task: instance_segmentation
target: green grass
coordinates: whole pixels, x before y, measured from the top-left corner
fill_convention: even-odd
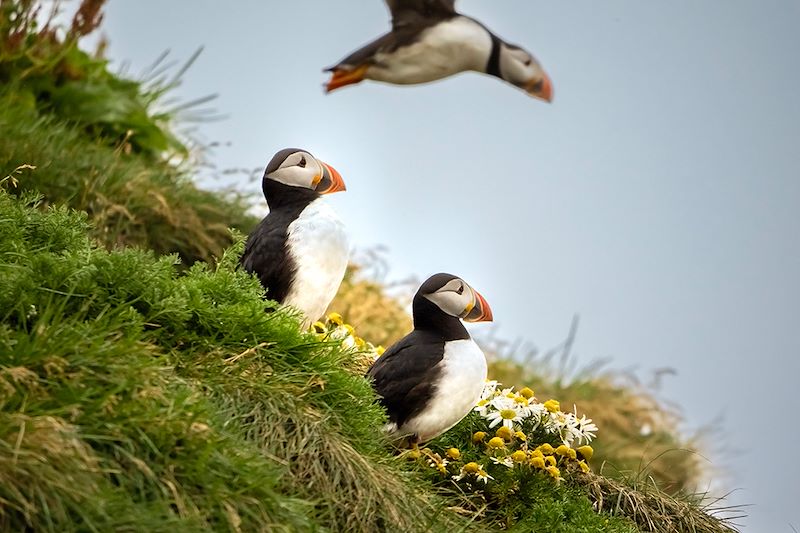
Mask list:
[[[92,236],[109,247],[136,246],[153,250],[160,255],[177,252],[185,265],[199,260],[210,261],[232,243],[228,227],[249,231],[258,220],[246,212],[249,206],[246,198],[231,192],[205,191],[197,188],[191,180],[188,168],[132,154],[107,146],[106,142],[85,135],[82,129],[50,115],[42,115],[22,98],[13,86],[0,89],[0,130],[2,134],[0,145],[0,168],[5,176],[21,165],[35,165],[36,172],[25,171],[18,175],[19,187],[13,191],[39,191],[44,195],[43,204],[65,205],[87,213],[94,223],[90,229]]]
[[[242,237],[255,223],[244,196],[196,188],[186,159],[186,147],[169,131],[175,114],[153,112],[153,105],[176,80],[149,86],[112,75],[104,58],[90,56],[78,49],[78,40],[98,27],[103,0],[82,0],[71,25],[60,32],[36,25],[37,0],[9,0],[0,7],[0,416],[0,531],[478,531],[497,530],[551,532],[730,531],[725,524],[704,514],[698,500],[675,499],[636,479],[620,482],[597,476],[566,476],[560,484],[540,473],[516,470],[485,490],[456,483],[420,462],[399,458],[381,433],[386,418],[361,370],[366,358],[300,330],[296,316],[264,299],[261,284],[236,269]],[[381,283],[350,275],[337,302],[367,340],[388,343],[410,327],[402,303]],[[479,417],[471,416],[431,445],[435,452],[456,444],[466,451]],[[629,398],[623,386],[593,397],[586,413],[600,421],[602,412],[616,413],[601,398]],[[568,399],[594,388],[549,386],[546,379],[538,387]],[[615,425],[601,421],[599,444]]]
[[[395,456],[380,432],[385,418],[367,381],[347,370],[353,354],[299,330],[297,318],[283,310],[267,313],[258,281],[234,269],[241,241],[213,269],[201,263],[180,274],[172,258],[132,249],[108,251],[91,243],[86,215],[60,207],[42,208],[28,193],[19,198],[0,192],[0,431],[0,527],[6,530],[94,530],[301,530],[360,531],[391,530],[428,531],[483,529],[483,515],[461,506],[461,499],[438,490],[409,464]],[[592,511],[587,495],[540,480],[524,523],[545,527],[557,522],[567,531],[605,531],[606,518]],[[629,525],[612,531],[633,531]]]

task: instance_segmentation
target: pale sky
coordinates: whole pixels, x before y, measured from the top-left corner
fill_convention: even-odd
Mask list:
[[[290,146],[306,148],[341,171],[349,191],[329,198],[360,248],[386,244],[393,278],[449,271],[473,284],[491,303],[500,337],[528,340],[545,349],[561,342],[575,313],[582,319],[575,348],[579,365],[610,356],[614,368],[634,368],[645,378],[655,369],[672,366],[678,373],[665,381],[664,397],[684,409],[690,430],[722,417],[722,430],[712,438],[707,454],[713,468],[730,472],[723,481],[735,491],[728,503],[750,504],[744,532],[800,531],[800,463],[796,458],[795,381],[800,373],[800,337],[795,330],[800,312],[800,63],[800,3],[795,0],[643,2],[639,0],[548,2],[529,0],[461,0],[458,9],[479,19],[506,40],[524,46],[538,58],[553,80],[556,100],[548,106],[496,80],[472,72],[426,86],[395,87],[366,82],[325,96],[322,69],[388,29],[389,17],[381,0],[215,2],[211,0],[111,0],[105,22],[114,69],[126,60],[137,74],[168,48],[181,61],[202,45],[206,48],[175,95],[184,100],[218,92],[212,107],[228,118],[199,128],[204,140],[222,143],[210,157],[219,168],[263,168],[276,150]],[[260,186],[237,177],[223,183],[260,194]]]

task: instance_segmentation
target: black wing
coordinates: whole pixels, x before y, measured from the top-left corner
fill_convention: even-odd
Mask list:
[[[455,0],[386,0],[392,16],[392,31],[378,38],[352,53],[335,65],[324,69],[328,71],[334,71],[340,68],[351,69],[364,65],[374,64],[376,53],[391,53],[400,48],[414,43],[419,37],[421,30],[457,15],[454,6]]]
[[[283,302],[288,293],[290,284],[296,270],[296,266],[286,250],[286,227],[271,223],[269,214],[249,236],[240,263],[247,272],[256,274],[270,299]]]
[[[385,0],[392,16],[392,26],[396,30],[407,25],[419,26],[423,26],[437,22],[455,16],[457,13],[454,8],[455,0]]]
[[[414,331],[389,348],[368,370],[367,377],[371,379],[382,404],[387,410],[390,420],[400,426],[407,420],[422,411],[434,393],[441,371],[439,364],[443,360],[444,348],[444,341],[437,336]]]

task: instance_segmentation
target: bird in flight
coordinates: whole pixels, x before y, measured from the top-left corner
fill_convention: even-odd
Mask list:
[[[455,11],[455,0],[385,0],[393,18],[391,31],[369,43],[326,70],[332,73],[326,87],[327,92],[368,79],[393,84],[419,84],[441,79],[465,71],[475,71],[497,77],[523,90],[531,96],[550,102],[553,97],[553,88],[549,78],[533,55],[522,48],[504,41],[480,22]]]

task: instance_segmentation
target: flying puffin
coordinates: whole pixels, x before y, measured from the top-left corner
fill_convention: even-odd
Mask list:
[[[262,188],[270,211],[249,236],[240,263],[247,272],[256,274],[266,290],[269,298],[298,309],[304,313],[306,327],[323,315],[327,307],[336,294],[344,275],[349,255],[349,240],[342,222],[331,208],[322,200],[321,195],[346,190],[341,176],[333,167],[317,159],[307,150],[288,148],[277,152],[267,166],[262,181]]]
[[[487,362],[481,349],[471,338],[460,319],[475,322],[492,320],[492,312],[485,299],[459,277],[444,272],[432,276],[421,285],[413,300],[413,331],[388,349],[368,370],[367,375],[388,413],[390,421],[386,428],[391,437],[415,446],[419,442],[425,442],[445,432],[466,416],[479,400],[487,375]]]
[[[419,84],[441,79],[463,71],[475,71],[495,76],[522,89],[532,96],[551,102],[553,94],[551,81],[535,58],[525,50],[502,40],[478,21],[458,13],[454,8],[455,0],[386,0],[392,17],[392,30],[346,57],[336,65],[327,69],[333,74],[326,87],[327,92],[368,79],[394,84]]]

